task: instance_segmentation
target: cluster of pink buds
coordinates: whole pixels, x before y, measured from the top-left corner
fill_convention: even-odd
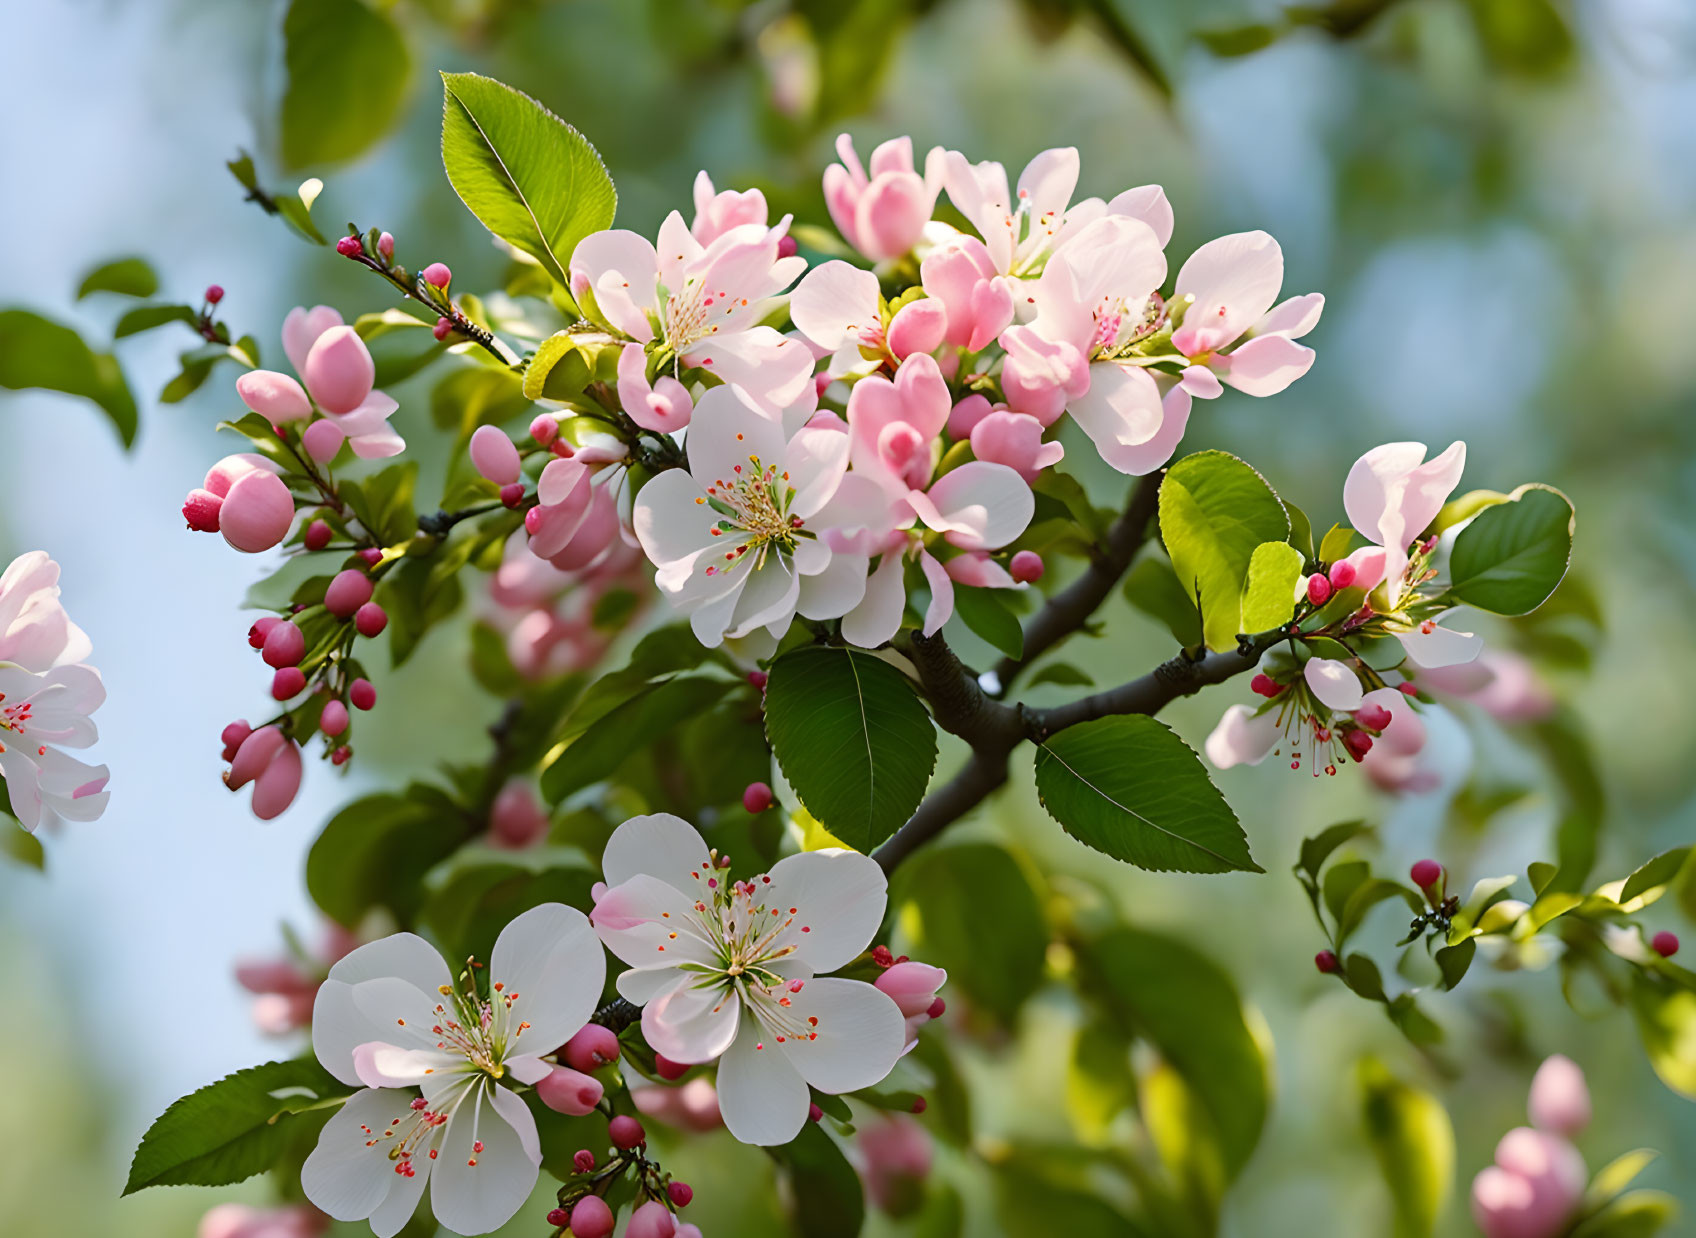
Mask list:
[[[578,1185],[575,1190],[584,1192],[571,1199],[569,1186],[562,1194],[562,1204],[548,1212],[546,1220],[560,1234],[568,1233],[575,1238],[609,1238],[616,1226],[614,1211],[600,1192],[631,1168],[636,1171],[645,1200],[634,1207],[624,1231],[624,1238],[700,1238],[700,1229],[677,1219],[675,1212],[693,1201],[694,1191],[687,1183],[662,1175],[657,1164],[645,1157],[646,1133],[640,1120],[630,1115],[617,1115],[609,1121],[610,1160],[602,1166],[590,1149],[581,1149],[572,1157],[575,1173],[588,1177],[588,1186]]]
[[[1478,1174],[1474,1180],[1471,1199],[1473,1219],[1486,1238],[1553,1238],[1566,1232],[1582,1201],[1588,1176],[1584,1159],[1571,1141],[1590,1123],[1591,1099],[1582,1070],[1570,1059],[1556,1055],[1545,1060],[1534,1076],[1527,1105],[1532,1125],[1511,1129],[1497,1145],[1493,1164]]]
[[[946,1010],[946,1001],[937,994],[948,976],[944,969],[912,960],[907,956],[894,957],[886,946],[878,945],[871,950],[872,961],[882,970],[874,982],[877,988],[895,1001],[905,1019],[906,1043],[910,1046],[916,1042],[918,1032],[926,1023],[941,1016]]]
[[[294,497],[279,475],[281,468],[265,457],[251,452],[224,457],[207,472],[203,486],[190,491],[181,510],[190,530],[221,533],[230,546],[245,553],[260,553],[283,542],[296,515]]]

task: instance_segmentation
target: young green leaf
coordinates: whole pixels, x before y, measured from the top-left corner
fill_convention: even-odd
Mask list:
[[[15,390],[31,388],[56,391],[89,399],[105,412],[126,448],[133,444],[138,424],[136,403],[117,360],[110,354],[94,352],[73,329],[25,310],[0,310],[0,387]]]
[[[556,748],[540,780],[543,793],[550,802],[557,803],[577,790],[611,776],[630,754],[655,743],[686,719],[714,705],[730,688],[721,678],[683,675],[640,686],[626,699],[595,720],[589,728]]]
[[[149,1187],[167,1185],[219,1186],[237,1183],[271,1168],[296,1134],[296,1125],[323,1119],[323,1110],[353,1091],[326,1072],[314,1058],[268,1063],[239,1071],[174,1102],[150,1127],[137,1147],[123,1195]]]
[[[1183,458],[1168,471],[1159,492],[1159,523],[1161,536],[1184,594],[1199,603],[1207,646],[1213,649],[1234,649],[1236,635],[1242,631],[1241,598],[1253,551],[1262,543],[1287,541],[1291,525],[1283,504],[1261,476],[1244,462],[1224,452],[1206,451]]]
[[[1263,632],[1287,623],[1294,613],[1296,586],[1302,575],[1303,557],[1299,550],[1285,542],[1266,542],[1255,548],[1250,560],[1241,600],[1241,630],[1252,633]]]
[[[444,74],[443,162],[451,184],[469,209],[493,234],[539,260],[560,287],[569,286],[566,270],[576,245],[587,235],[611,226],[616,206],[616,191],[597,152],[578,132],[534,100],[493,79],[470,73]]]
[[[147,261],[138,257],[129,257],[102,264],[87,273],[79,285],[77,296],[79,301],[96,292],[107,292],[130,297],[143,298],[153,296],[158,290],[157,275]]]
[[[1016,661],[1023,658],[1023,634],[1019,619],[991,589],[959,588],[955,592],[955,610],[966,627],[1002,654]]]
[[[1098,851],[1148,870],[1193,872],[1264,871],[1252,860],[1242,826],[1194,752],[1164,724],[1145,716],[1103,718],[1065,729],[1037,747],[1035,783],[1045,809],[1069,834]]]
[[[1639,972],[1634,980],[1631,1002],[1640,1035],[1651,1065],[1666,1086],[1688,1099],[1696,1100],[1696,993]]]
[[[114,329],[114,339],[120,339],[178,321],[193,328],[198,322],[198,316],[193,308],[187,305],[157,304],[148,304],[132,308],[120,317]]]
[[[808,1123],[790,1144],[765,1149],[787,1177],[795,1231],[801,1238],[854,1238],[863,1227],[865,1212],[864,1193],[859,1176],[836,1143],[815,1123]]]
[[[384,136],[398,117],[410,70],[409,52],[394,21],[362,0],[291,0],[283,24],[286,83],[279,114],[280,149],[284,163],[291,167],[352,159]]]
[[[772,666],[766,690],[766,731],[782,770],[806,807],[835,837],[864,853],[874,849],[908,819],[922,798],[935,763],[937,744],[934,725],[908,679],[888,663],[863,651],[809,646],[782,656]]]
[[[1128,574],[1123,589],[1124,596],[1135,608],[1164,624],[1177,642],[1186,649],[1202,644],[1201,617],[1193,597],[1185,592],[1167,559],[1157,553],[1145,553],[1139,557]]]
[[[18,825],[5,805],[0,805],[0,851],[16,862],[40,871],[45,870],[45,851],[39,839]]]
[[[1394,1238],[1431,1238],[1451,1189],[1454,1166],[1454,1131],[1447,1112],[1433,1095],[1395,1079],[1382,1064],[1368,1057],[1359,1064],[1358,1074],[1362,1091],[1362,1110],[1367,1137],[1393,1199]]]
[[[1515,490],[1507,501],[1484,508],[1456,537],[1449,565],[1451,598],[1500,615],[1523,615],[1536,609],[1552,594],[1565,575],[1570,558],[1575,521],[1572,504],[1561,492],[1542,485],[1527,485]]]

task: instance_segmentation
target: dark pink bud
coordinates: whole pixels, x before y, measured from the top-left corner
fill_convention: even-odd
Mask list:
[[[304,544],[309,551],[319,551],[329,544],[333,535],[333,531],[330,525],[321,520],[315,520],[309,524],[305,533]]]
[[[1355,721],[1370,731],[1381,732],[1392,722],[1392,715],[1389,710],[1376,703],[1366,703],[1354,712]]]
[[[1023,550],[1016,553],[1010,561],[1009,570],[1015,581],[1022,583],[1033,583],[1041,579],[1045,572],[1045,563],[1039,554],[1030,550]]]
[[[1656,933],[1651,940],[1651,947],[1655,952],[1663,957],[1670,957],[1677,953],[1679,946],[1679,939],[1675,934],[1669,931],[1662,931]]]
[[[363,606],[371,600],[373,587],[369,576],[361,570],[349,568],[338,573],[331,581],[326,590],[324,601],[326,609],[340,620],[350,618]]]
[[[786,258],[795,255],[798,251],[798,244],[795,238],[786,234],[778,240],[778,258]]]
[[[1411,698],[1417,698],[1419,690],[1417,686],[1411,681],[1404,681],[1396,686],[1405,695]]]
[[[926,1013],[928,1017],[934,1020],[940,1018],[946,1011],[946,1003],[944,999],[938,996],[927,1009]]]
[[[362,637],[374,638],[385,629],[388,621],[386,611],[376,602],[368,602],[358,608],[354,617],[355,628]]]
[[[645,1131],[640,1121],[631,1115],[617,1115],[609,1122],[609,1136],[614,1146],[624,1149],[633,1148],[645,1143]]]
[[[569,1222],[569,1213],[561,1208],[554,1208],[548,1212],[545,1219],[548,1224],[557,1228],[565,1228]]]
[[[252,727],[244,720],[238,720],[227,725],[221,733],[220,737],[222,742],[225,746],[238,748],[252,732]]]
[[[1332,596],[1333,588],[1331,581],[1324,575],[1319,573],[1315,573],[1308,578],[1306,589],[1309,602],[1315,606],[1321,606]]]
[[[1427,889],[1436,885],[1443,876],[1442,866],[1433,859],[1422,859],[1411,866],[1410,875],[1415,885],[1422,889]]]
[[[510,509],[516,509],[524,500],[526,493],[526,486],[521,482],[514,482],[502,487],[499,493],[500,500],[504,506]]]
[[[668,1195],[673,1205],[680,1208],[688,1206],[693,1197],[693,1189],[686,1183],[675,1180],[668,1185]]]
[[[602,1083],[585,1074],[565,1067],[556,1067],[535,1086],[538,1098],[550,1109],[568,1116],[583,1116],[594,1111],[604,1095]]]
[[[1275,697],[1281,693],[1284,687],[1263,673],[1257,673],[1251,680],[1250,687],[1253,692],[1269,699]]]
[[[576,1070],[586,1073],[591,1073],[617,1060],[620,1054],[619,1038],[607,1027],[592,1023],[586,1025],[570,1038],[563,1048],[562,1053],[567,1063]]]
[[[540,529],[545,516],[543,509],[539,506],[530,509],[525,513],[524,524],[527,532],[534,536]]]
[[[354,707],[363,711],[368,711],[374,707],[377,698],[374,686],[367,679],[359,678],[354,680],[349,690],[349,701]]]
[[[345,257],[353,257],[363,253],[363,246],[361,241],[358,237],[350,235],[339,238],[336,244],[336,252]]]
[[[432,286],[439,289],[446,289],[451,282],[452,276],[450,269],[443,263],[435,262],[424,268],[422,275],[425,281]]]
[[[529,429],[532,437],[540,446],[548,447],[559,435],[559,422],[554,416],[542,414],[533,419]]]
[[[273,698],[279,701],[285,701],[299,694],[306,687],[306,676],[297,666],[289,666],[277,670],[273,678],[271,691]]]
[[[285,483],[275,473],[256,468],[235,479],[230,485],[218,513],[218,530],[232,547],[246,553],[259,553],[278,545],[287,534],[295,513],[294,500]]]
[[[770,786],[763,782],[753,782],[745,789],[742,799],[745,810],[752,814],[759,814],[770,808],[775,799]]]
[[[1338,970],[1339,962],[1337,955],[1329,950],[1323,950],[1316,954],[1314,959],[1315,965],[1319,972],[1323,974],[1332,974]]]
[[[384,552],[378,547],[368,547],[358,551],[358,557],[369,565],[374,566],[381,562]]]
[[[445,317],[439,317],[432,329],[434,338],[439,341],[445,340],[453,329],[452,319]]]
[[[582,1173],[591,1172],[595,1167],[596,1161],[593,1153],[587,1149],[581,1149],[574,1154],[573,1164],[576,1171]]]
[[[204,298],[208,304],[215,305],[222,301],[226,291],[220,285],[212,284],[207,287],[204,294]]]
[[[330,758],[333,765],[339,767],[347,763],[353,755],[351,748],[344,744],[333,751]]]
[[[1342,734],[1343,744],[1350,754],[1357,762],[1363,760],[1373,746],[1373,739],[1363,730],[1348,730]]]
[[[258,620],[250,627],[247,638],[249,644],[252,648],[261,649],[269,632],[278,624],[284,622],[279,616],[265,616]]]
[[[182,513],[189,528],[195,531],[214,533],[219,531],[219,514],[223,501],[221,497],[204,488],[197,488],[189,492],[182,508]]]
[[[1331,566],[1329,573],[1329,580],[1334,589],[1344,589],[1353,584],[1357,575],[1357,570],[1353,564],[1346,560],[1340,560]]]
[[[377,244],[377,250],[384,260],[392,259],[395,249],[395,240],[391,233],[385,231],[380,234]]]
[[[910,1112],[916,1115],[924,1113],[928,1107],[928,1102],[925,1097],[921,1096],[915,1098],[911,1105]]]
[[[344,703],[335,698],[326,703],[320,715],[319,728],[327,736],[332,738],[341,735],[347,728],[349,721],[348,710]]]
[[[655,1059],[656,1071],[663,1080],[674,1081],[687,1073],[690,1068],[689,1064],[679,1063],[667,1058],[662,1055],[656,1054]]]
[[[275,624],[266,635],[261,651],[263,660],[269,665],[278,669],[297,666],[305,652],[305,638],[299,627],[289,622]]]
[[[823,1114],[822,1108],[815,1103],[809,1104],[808,1121],[816,1123],[822,1120]]]
[[[767,672],[755,669],[747,673],[747,681],[758,690],[764,692],[770,677]]]
[[[872,949],[870,953],[873,961],[880,968],[887,969],[894,965],[895,960],[893,955],[886,945],[879,944]]]
[[[600,1196],[588,1195],[576,1202],[571,1210],[570,1231],[574,1238],[608,1238],[614,1227],[614,1216],[612,1210]]]

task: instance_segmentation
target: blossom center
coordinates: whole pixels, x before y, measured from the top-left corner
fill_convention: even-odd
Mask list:
[[[765,464],[757,454],[750,454],[745,463],[734,464],[729,478],[719,477],[706,487],[706,495],[695,502],[710,506],[721,518],[710,531],[713,537],[729,539],[721,561],[706,568],[709,576],[734,569],[746,561],[751,563],[750,571],[759,571],[770,553],[792,553],[798,541],[813,534],[804,530],[805,521],[788,513],[796,493],[790,482],[790,474],[775,464]]]

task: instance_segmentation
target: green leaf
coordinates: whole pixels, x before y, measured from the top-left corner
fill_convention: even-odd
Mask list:
[[[1620,1156],[1598,1171],[1592,1179],[1586,1193],[1585,1202],[1587,1210],[1597,1210],[1624,1191],[1648,1165],[1658,1158],[1659,1154],[1651,1149],[1637,1149]]]
[[[1522,615],[1537,609],[1554,591],[1567,572],[1576,520],[1571,502],[1559,491],[1543,485],[1526,485],[1514,491],[1508,501],[1484,508],[1457,536],[1450,559],[1450,597],[1483,610],[1502,615]]]
[[[1476,939],[1468,938],[1457,944],[1439,948],[1434,956],[1441,973],[1441,987],[1446,990],[1454,990],[1468,970],[1476,954]]]
[[[1326,861],[1340,846],[1357,837],[1371,834],[1374,830],[1366,821],[1358,819],[1336,824],[1327,828],[1311,838],[1304,839],[1300,847],[1298,868],[1315,881]]]
[[[444,74],[443,161],[449,179],[461,199],[490,232],[540,261],[561,288],[569,286],[566,270],[576,245],[587,235],[611,226],[616,208],[616,191],[597,152],[578,132],[534,100],[495,80],[470,73]]]
[[[1019,619],[991,589],[961,587],[955,590],[954,611],[969,629],[1002,654],[1016,661],[1023,658],[1023,635]]]
[[[1394,1238],[1431,1238],[1451,1190],[1454,1166],[1454,1132],[1449,1116],[1439,1101],[1429,1093],[1395,1079],[1381,1063],[1369,1058],[1359,1063],[1358,1074],[1363,1095],[1362,1108],[1367,1137],[1393,1199]]]
[[[1467,7],[1470,11],[1480,43],[1488,59],[1495,69],[1536,77],[1551,75],[1566,67],[1573,59],[1574,37],[1555,0],[1468,0]]]
[[[783,655],[771,667],[765,698],[767,734],[782,771],[810,813],[844,844],[868,853],[906,821],[921,801],[936,760],[936,729],[907,677],[873,654],[841,648],[807,647]]]
[[[39,839],[16,823],[7,809],[0,804],[0,851],[18,863],[41,871],[45,871],[45,851]]]
[[[187,305],[149,304],[132,308],[120,317],[114,329],[114,337],[120,339],[174,322],[180,322],[192,327],[198,324],[199,318],[195,310]]]
[[[350,1089],[333,1078],[312,1057],[266,1064],[239,1071],[174,1102],[150,1127],[137,1147],[123,1195],[159,1185],[232,1185],[271,1168],[299,1130],[322,1122],[322,1114],[307,1115],[328,1101],[348,1096]]]
[[[1571,1230],[1571,1238],[1652,1238],[1679,1216],[1679,1203],[1671,1196],[1660,1191],[1640,1190],[1625,1194],[1600,1213]]]
[[[1253,861],[1241,825],[1194,752],[1165,725],[1145,715],[1099,719],[1065,729],[1038,746],[1035,773],[1036,786],[1044,807],[1069,834],[1098,851],[1148,870],[1197,872],[1264,871]]]
[[[948,970],[950,984],[1008,1024],[1022,1006],[1041,984],[1049,933],[1038,892],[1018,860],[1003,848],[987,843],[970,843],[921,851],[900,869],[893,897],[902,933],[912,944],[912,953]]]
[[[1329,565],[1347,557],[1353,548],[1358,535],[1352,528],[1337,523],[1327,532],[1322,540],[1318,553],[1319,561]]]
[[[547,902],[591,906],[591,889],[599,874],[576,848],[553,848],[560,863],[548,863],[550,857],[539,851],[512,857],[488,857],[480,861],[471,857],[470,848],[457,854],[443,865],[453,870],[436,886],[437,876],[432,873],[430,883],[435,887],[420,909],[420,920],[451,958],[488,957],[502,928],[520,913]]]
[[[1092,687],[1095,682],[1088,674],[1073,664],[1062,662],[1051,662],[1040,667],[1027,682],[1027,686],[1032,687],[1047,683],[1064,686]]]
[[[555,748],[541,778],[541,788],[548,801],[556,804],[574,792],[611,776],[631,754],[655,743],[685,720],[717,703],[729,689],[724,680],[705,676],[681,675],[643,686],[594,721],[586,730],[574,735]]]
[[[1690,845],[1666,851],[1656,856],[1632,872],[1623,885],[1617,901],[1622,904],[1652,893],[1657,897],[1676,877],[1694,850]]]
[[[108,292],[130,297],[143,298],[153,296],[158,290],[157,275],[147,261],[138,257],[129,257],[100,265],[87,273],[79,285],[76,297],[79,301],[96,292]]]
[[[1291,528],[1289,544],[1303,556],[1303,563],[1313,560],[1315,555],[1312,526],[1309,518],[1303,509],[1283,499],[1284,506]]]
[[[427,871],[458,848],[476,827],[444,792],[423,784],[414,784],[403,794],[382,793],[355,800],[332,817],[311,847],[306,862],[306,885],[311,898],[323,912],[344,926],[352,927],[373,907],[388,907],[403,924],[410,921],[422,898],[421,881]]]
[[[1239,996],[1227,972],[1187,943],[1171,937],[1121,925],[1082,945],[1079,959],[1091,982],[1090,990],[1126,1031],[1150,1042],[1196,1094],[1219,1139],[1227,1172],[1233,1176],[1242,1168],[1259,1139],[1269,1107],[1268,1056],[1250,1028]]]
[[[1696,1100],[1696,993],[1637,973],[1634,979],[1631,1001],[1640,1036],[1652,1067],[1668,1088],[1687,1098]]]
[[[360,0],[291,0],[283,24],[286,86],[279,109],[280,149],[283,162],[291,167],[352,159],[384,136],[398,117],[410,70],[409,55],[399,30],[389,17]]]
[[[1290,534],[1289,518],[1281,502],[1261,476],[1246,463],[1224,452],[1210,451],[1187,456],[1169,469],[1159,493],[1159,527],[1177,578],[1186,596],[1199,603],[1207,647],[1214,649],[1235,649],[1237,634],[1244,631],[1241,609],[1242,592],[1254,549],[1264,542],[1285,542]]]
[[[1136,1103],[1136,1085],[1130,1063],[1130,1046],[1118,1029],[1104,1019],[1098,1018],[1079,1026],[1074,1040],[1066,1078],[1066,1108],[1074,1128],[1085,1143],[1096,1144],[1105,1138],[1112,1123],[1119,1113]]]
[[[835,1142],[815,1123],[808,1123],[790,1144],[766,1149],[776,1163],[784,1170],[790,1187],[788,1195],[793,1202],[795,1232],[802,1238],[856,1238],[865,1222],[864,1195],[860,1179]]]
[[[1299,550],[1285,542],[1268,542],[1256,547],[1251,557],[1241,600],[1241,631],[1257,633],[1281,626],[1291,620],[1295,607],[1295,590],[1305,562]]]
[[[1126,600],[1139,610],[1164,624],[1177,642],[1185,648],[1194,648],[1202,643],[1201,618],[1193,599],[1180,583],[1169,561],[1161,555],[1145,553],[1139,557],[1127,576],[1123,590]]]
[[[106,413],[126,448],[133,444],[138,424],[136,404],[117,359],[110,354],[94,352],[73,329],[33,313],[17,309],[0,311],[0,387],[15,390],[34,388],[55,391],[89,399]]]
[[[1380,903],[1399,897],[1403,899],[1412,913],[1417,914],[1422,910],[1421,900],[1415,892],[1397,882],[1381,878],[1371,878],[1359,884],[1349,895],[1338,917],[1338,944],[1342,944],[1359,928],[1368,913]]]

